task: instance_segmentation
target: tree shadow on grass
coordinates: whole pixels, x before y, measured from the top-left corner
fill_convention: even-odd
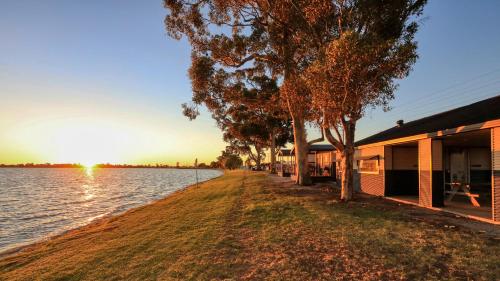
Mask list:
[[[406,279],[416,280],[435,279],[464,279],[493,280],[500,275],[494,252],[500,250],[499,242],[480,235],[473,229],[466,225],[462,226],[457,225],[457,219],[467,223],[467,220],[410,205],[406,205],[376,197],[358,193],[353,201],[347,202],[339,202],[339,191],[320,185],[308,187],[275,184],[269,187],[269,193],[274,193],[280,201],[298,203],[316,218],[313,235],[326,237],[315,242],[330,245],[334,251],[339,244],[348,249],[350,258],[365,266],[372,266],[368,261],[372,261],[373,265],[383,265],[384,270],[397,272]]]

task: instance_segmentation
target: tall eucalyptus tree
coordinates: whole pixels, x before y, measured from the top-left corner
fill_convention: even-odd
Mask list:
[[[165,0],[164,5],[170,11],[165,20],[166,27],[170,36],[179,39],[185,36],[191,45],[193,53],[193,63],[200,59],[211,61],[215,77],[229,72],[248,77],[256,75],[267,76],[282,82],[280,91],[283,107],[287,110],[292,121],[297,164],[297,183],[306,185],[311,183],[308,171],[307,155],[309,144],[322,139],[307,142],[306,122],[312,120],[310,92],[301,77],[302,73],[313,59],[310,55],[311,45],[314,41],[309,38],[323,27],[323,23],[315,20],[322,13],[320,1],[291,0],[287,1],[243,1],[239,0],[229,1],[207,0]],[[213,99],[207,99],[206,91],[199,91],[200,88],[207,88],[208,80],[196,81],[192,79],[193,87],[193,100],[195,104],[204,103],[210,109]],[[221,88],[212,90],[224,92]]]

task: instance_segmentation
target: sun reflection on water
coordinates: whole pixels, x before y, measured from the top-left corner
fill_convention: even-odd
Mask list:
[[[84,165],[84,170],[86,174],[87,178],[92,179],[93,181],[94,167],[95,166],[90,165],[86,165],[85,167]]]
[[[82,185],[83,190],[84,194],[84,201],[88,201],[95,197],[95,191],[94,173],[94,169],[95,167],[91,165],[86,165],[85,167],[84,165],[84,170],[86,178],[86,183]],[[90,203],[86,203],[87,207]]]

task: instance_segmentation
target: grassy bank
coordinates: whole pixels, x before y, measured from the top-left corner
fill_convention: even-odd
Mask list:
[[[441,218],[425,212],[421,213],[414,207],[401,206],[375,198],[360,198],[347,204],[336,202],[337,194],[320,187],[299,188],[272,180],[263,173],[248,173],[237,171],[205,183],[198,188],[190,188],[155,203],[71,232],[42,243],[36,244],[15,255],[0,259],[0,280],[184,280],[241,279],[304,280],[337,279],[392,280],[397,279],[420,280],[454,279],[459,280],[495,280],[500,278],[499,241],[488,236],[463,227],[444,227]]]

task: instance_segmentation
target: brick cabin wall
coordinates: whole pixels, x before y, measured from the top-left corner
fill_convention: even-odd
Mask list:
[[[361,173],[359,174],[360,186],[362,192],[373,195],[380,196],[384,196],[385,191],[384,184],[384,173],[382,169],[378,175],[374,174],[365,174]]]
[[[379,173],[375,174],[361,173],[358,170],[357,176],[357,180],[359,180],[359,188],[362,192],[373,195],[380,196],[384,196],[385,191],[384,184],[385,180],[384,179],[385,175],[384,170],[384,145],[379,147],[374,147],[359,149],[356,152],[355,157],[364,157],[379,156]]]
[[[494,221],[500,221],[500,127],[496,127],[491,129],[491,152],[492,162],[492,217]]]

